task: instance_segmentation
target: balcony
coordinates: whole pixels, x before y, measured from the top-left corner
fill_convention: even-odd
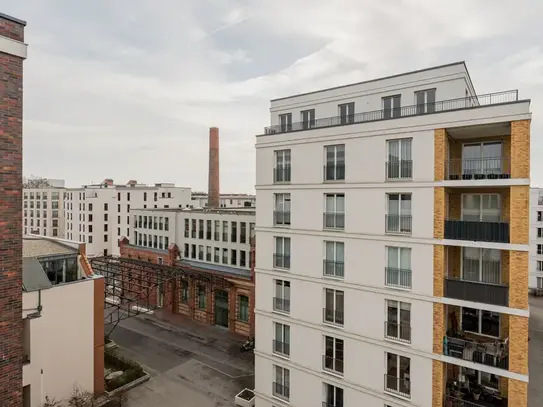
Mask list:
[[[273,341],[273,353],[279,354],[285,356],[289,356],[290,354],[290,344],[285,342],[274,340]]]
[[[344,276],[344,262],[336,261],[324,260],[323,273],[324,276],[329,277],[343,278]]]
[[[323,370],[338,374],[343,375],[344,371],[344,363],[343,359],[337,359],[329,356],[323,355]]]
[[[273,173],[273,179],[274,183],[286,183],[291,182],[291,166],[289,165],[286,165],[282,166],[278,166],[274,168]]]
[[[384,334],[385,338],[396,341],[409,344],[411,343],[411,328],[409,324],[405,323],[400,323],[388,321],[385,321],[385,332]]]
[[[507,397],[508,379],[495,375],[482,375],[478,370],[463,368],[447,363],[444,370],[444,381],[446,384],[446,393],[444,407],[508,407],[509,403]]]
[[[390,161],[386,162],[385,171],[385,179],[388,181],[392,181],[411,180],[413,177],[413,160],[400,160],[398,161]]]
[[[344,181],[345,179],[345,164],[332,164],[330,165],[325,165],[324,168],[324,181]]]
[[[480,241],[500,243],[510,243],[510,230],[508,222],[467,221],[462,220],[446,219],[444,227],[444,238],[447,239],[457,240]]]
[[[290,226],[291,222],[291,212],[289,211],[274,211],[273,216],[274,214],[274,225],[281,226]]]
[[[273,300],[273,307],[274,311],[284,312],[285,313],[289,313],[290,311],[290,299],[287,299],[278,297],[274,297]]]
[[[412,232],[412,215],[406,215],[386,214],[385,217],[385,229],[386,233],[395,234],[403,234],[410,235]]]
[[[280,254],[274,254],[273,256],[274,260],[273,261],[274,268],[289,269],[290,269],[290,255]]]
[[[448,407],[507,407],[508,403],[506,398],[501,398],[497,399],[491,395],[485,397],[492,397],[489,399],[480,399],[481,395],[475,402],[473,394],[469,393],[462,393],[462,397],[466,398],[458,398],[453,396],[447,395],[445,401],[445,406]]]
[[[465,338],[450,336],[446,336],[443,352],[445,356],[449,356],[464,360],[497,368],[508,370],[509,363],[508,352],[508,347],[506,343],[501,341],[491,342],[487,339],[478,341]]]
[[[328,308],[324,308],[323,311],[323,322],[335,325],[343,326],[344,322],[344,312],[340,310],[336,310]]]
[[[509,157],[485,157],[481,158],[453,158],[445,162],[445,179],[450,180],[488,180],[507,179],[511,178],[511,161]]]
[[[338,116],[316,119],[312,124],[311,129],[330,127],[385,120],[391,120],[408,117],[438,113],[498,104],[510,103],[518,101],[518,91],[516,90],[502,92],[447,100],[424,104],[416,105],[404,106],[394,110],[394,114],[390,115],[390,109],[383,109],[372,111],[358,113],[346,116]],[[308,126],[307,122],[302,121],[292,123],[286,126],[280,124],[266,127],[264,131],[266,135],[296,131],[306,130]]]
[[[446,276],[445,278],[444,293],[445,297],[468,301],[477,302],[507,307],[509,303],[509,289],[507,285],[501,284],[490,283],[483,280],[470,280],[452,276]]]
[[[411,397],[410,392],[410,380],[407,378],[403,378],[389,375],[385,374],[384,377],[384,387],[386,391],[397,394],[403,397],[409,398]]]
[[[407,269],[402,269],[386,267],[385,270],[385,285],[391,287],[406,289],[412,289],[412,271]]]
[[[345,215],[344,213],[334,212],[326,212],[323,214],[324,228],[327,229],[338,229],[343,230],[345,227]]]

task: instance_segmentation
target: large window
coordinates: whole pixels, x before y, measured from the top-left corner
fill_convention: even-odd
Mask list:
[[[406,357],[386,352],[386,365],[385,390],[399,394],[405,397],[410,397],[410,359]]]
[[[290,399],[290,371],[286,368],[281,367],[274,364],[274,372],[275,380],[273,384],[272,392],[274,396],[282,398],[286,400]]]
[[[410,305],[409,303],[392,300],[386,300],[387,316],[386,327],[385,334],[386,338],[408,343],[411,343],[410,312]]]
[[[287,132],[292,130],[292,113],[287,113],[285,114],[280,114],[279,116],[279,120],[281,128],[281,132]]]
[[[291,208],[291,195],[284,193],[280,193],[278,194],[274,194],[274,224],[279,225],[286,226],[291,224],[290,214]]]
[[[275,268],[279,268],[290,269],[290,257],[291,247],[290,238],[284,237],[275,237],[275,243],[274,266]]]
[[[290,282],[283,280],[275,280],[275,296],[273,300],[273,307],[274,311],[278,311],[288,313],[290,312]]]
[[[431,89],[415,92],[415,97],[417,108],[417,114],[432,113],[436,111],[435,100],[436,102],[436,89]]]
[[[461,320],[461,325],[463,331],[495,337],[500,338],[500,314],[493,312],[475,309],[466,307],[462,307]]]
[[[325,194],[324,228],[339,229],[344,229],[345,225],[345,194]]]
[[[464,280],[494,284],[501,284],[501,251],[496,249],[488,249],[480,248],[464,247],[462,250],[462,277]]]
[[[311,110],[306,110],[301,112],[302,125],[303,129],[307,129],[315,127],[315,110],[313,109],[309,109]]]
[[[487,222],[500,222],[501,218],[501,213],[500,196],[497,194],[462,194],[462,221]]]
[[[342,291],[330,289],[325,289],[325,301],[324,318],[324,322],[329,323],[340,325],[344,325],[344,292]]]
[[[274,182],[291,182],[291,150],[279,150],[275,152],[275,161],[274,178]]]
[[[411,259],[411,248],[393,247],[388,246],[386,249],[387,253],[387,263],[385,279],[385,285],[395,287],[410,289],[412,286]]]
[[[356,103],[352,102],[350,103],[342,104],[338,105],[338,111],[340,120],[340,124],[344,125],[345,124],[354,123],[355,115],[354,117],[355,111],[355,104]]]
[[[323,407],[344,407],[344,393],[343,389],[333,385],[324,382],[324,394],[325,400],[323,403]]]
[[[344,341],[340,339],[329,336],[325,336],[324,341],[325,353],[323,363],[323,368],[326,370],[335,372],[343,375],[344,369]]]
[[[278,323],[274,323],[274,331],[273,352],[276,353],[287,356],[290,355],[290,326],[284,324]]]
[[[396,140],[387,140],[387,155],[386,178],[389,180],[393,180],[412,179],[413,174],[412,147],[412,139],[396,139]]]
[[[201,286],[198,286],[198,292],[197,290],[198,299],[197,304],[199,309],[206,309],[206,291],[205,287]]]
[[[324,275],[330,277],[344,278],[345,251],[343,242],[325,241],[325,246]]]
[[[187,280],[182,280],[181,286],[181,302],[183,303],[187,303],[189,300],[190,295],[189,294],[189,284]]]
[[[462,174],[466,175],[493,174],[502,174],[502,142],[482,142],[480,143],[468,143],[463,145],[462,152]]]
[[[249,321],[249,299],[247,296],[241,295],[239,297],[238,295],[239,307],[239,314],[238,316],[239,320],[246,322]]]
[[[393,95],[395,96],[384,97],[382,98],[383,114],[383,119],[388,119],[393,117],[396,118],[401,116],[401,95]]]
[[[332,181],[345,180],[345,144],[339,145],[325,146],[325,158],[326,162],[325,166],[324,177],[325,181]]]
[[[386,232],[388,233],[411,234],[412,230],[411,203],[411,194],[387,194],[388,208],[388,212],[386,216]]]

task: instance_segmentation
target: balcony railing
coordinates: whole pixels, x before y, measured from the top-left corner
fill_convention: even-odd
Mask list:
[[[336,310],[328,308],[324,308],[323,311],[323,322],[338,325],[343,325],[344,323],[344,312],[340,310]]]
[[[273,173],[273,177],[274,183],[278,183],[289,182],[291,181],[291,166],[289,165],[285,165],[283,166],[278,166],[274,168]]]
[[[384,377],[384,386],[385,390],[402,396],[410,399],[410,383],[409,379],[403,378],[398,377],[385,374]]]
[[[389,214],[385,216],[385,227],[386,233],[403,234],[412,234],[412,215],[399,215]]]
[[[465,398],[460,398],[454,397],[450,395],[447,395],[445,401],[446,401],[445,406],[448,407],[507,407],[508,403],[507,404],[507,399],[500,398],[500,400],[489,400],[485,397],[484,401],[471,401]],[[471,395],[467,397],[472,397]]]
[[[449,276],[445,276],[445,297],[474,302],[479,302],[493,305],[504,306],[508,306],[509,302],[509,289],[507,285],[503,284],[498,284],[488,283],[484,281],[475,281]]]
[[[399,180],[411,180],[413,176],[413,160],[400,160],[398,161],[388,161],[385,168],[386,172],[386,180],[392,180],[390,181]]]
[[[323,272],[324,276],[333,277],[343,278],[344,276],[344,262],[336,261],[324,260],[323,263],[324,263]]]
[[[274,267],[277,268],[290,269],[290,255],[280,254],[274,254]]]
[[[400,118],[465,109],[498,104],[509,103],[518,101],[518,89],[496,93],[465,97],[430,103],[406,106],[394,109],[394,114],[390,114],[390,109],[383,109],[344,116],[338,116],[316,119],[311,127],[312,129],[383,120],[389,120]],[[287,126],[275,125],[266,127],[264,133],[267,135],[308,129],[307,122],[300,121],[292,123]]]
[[[272,392],[274,396],[287,400],[290,398],[290,388],[279,383],[274,382],[272,387]]]
[[[343,374],[344,372],[344,363],[343,359],[338,359],[325,355],[323,355],[323,370],[334,372],[339,374]]]
[[[285,342],[274,340],[273,341],[273,352],[276,353],[287,356],[290,355],[290,344]]]
[[[446,345],[443,349],[444,355],[454,357],[460,359],[501,369],[508,370],[509,362],[507,345],[500,342],[492,343],[487,342],[481,343],[460,338],[452,337],[447,337]]]
[[[327,181],[341,181],[345,180],[345,164],[330,164],[324,166],[324,180]]]
[[[411,343],[411,328],[409,324],[405,323],[401,323],[385,321],[385,338],[405,343]]]
[[[445,239],[492,242],[503,243],[509,243],[509,223],[505,222],[468,221],[447,219],[445,222],[444,235]]]
[[[334,212],[326,212],[323,214],[324,222],[324,228],[329,229],[344,229],[345,227],[345,215],[344,213]]]
[[[277,225],[290,225],[291,223],[291,215],[290,211],[274,211],[274,224]]]
[[[385,270],[385,285],[388,286],[401,288],[408,289],[412,288],[412,271],[408,269],[400,269],[396,268],[386,267]]]
[[[483,158],[460,158],[447,160],[445,163],[445,178],[448,180],[481,180],[486,179],[490,180],[501,179],[509,179],[511,176],[511,172],[510,157],[485,157]]]
[[[288,313],[290,312],[290,299],[287,299],[278,297],[274,297],[273,300],[273,310]]]
[[[224,232],[222,234],[222,240],[223,242],[227,242],[228,240],[228,233]]]

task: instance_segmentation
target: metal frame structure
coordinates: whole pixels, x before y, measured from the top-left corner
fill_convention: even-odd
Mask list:
[[[120,321],[141,314],[163,307],[166,304],[159,305],[158,301],[150,301],[153,291],[162,291],[164,301],[168,301],[167,290],[171,281],[177,279],[193,278],[197,284],[204,284],[219,288],[229,288],[232,284],[225,277],[208,272],[200,271],[178,265],[157,264],[138,259],[115,256],[101,256],[88,259],[95,273],[105,277],[105,325],[111,326],[106,336],[110,335]]]

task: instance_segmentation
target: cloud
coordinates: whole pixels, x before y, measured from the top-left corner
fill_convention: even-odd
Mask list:
[[[9,2],[0,0],[3,11],[28,21],[26,40],[30,46],[25,68],[25,172],[65,179],[72,186],[109,176],[121,182],[133,178],[146,182],[169,180],[201,190],[206,190],[208,128],[215,125],[221,129],[221,186],[223,191],[252,192],[254,181],[254,137],[269,123],[269,99],[465,59],[478,92],[484,93],[519,87],[522,95],[533,99],[533,152],[542,152],[543,145],[536,136],[543,130],[538,117],[543,89],[543,36],[538,28],[543,12],[543,4],[529,0],[430,1],[426,0],[391,0],[385,3],[366,0],[336,0],[332,3],[309,0],[162,0],[159,8],[154,0],[131,0],[76,2],[70,0]],[[533,159],[533,183],[543,186],[543,164]]]

